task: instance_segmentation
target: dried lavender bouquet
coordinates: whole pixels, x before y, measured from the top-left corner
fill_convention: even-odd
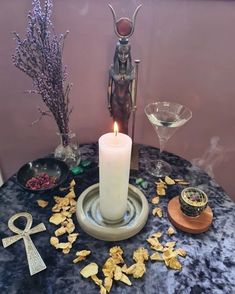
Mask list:
[[[46,105],[49,111],[43,111],[39,109],[41,115],[40,120],[43,115],[47,115],[51,113],[55,120],[62,138],[62,145],[67,147],[69,139],[69,118],[71,111],[69,108],[69,95],[71,87],[71,84],[66,82],[67,74],[66,69],[63,65],[62,61],[62,57],[64,42],[68,32],[59,36],[55,34],[50,18],[52,11],[52,0],[45,0],[44,9],[42,9],[39,0],[32,0],[32,11],[29,11],[28,18],[28,25],[26,37],[25,39],[20,38],[19,34],[14,32],[15,38],[17,45],[15,52],[12,57],[14,65],[27,75],[32,78],[35,90],[30,90],[27,92],[41,94],[43,101]]]

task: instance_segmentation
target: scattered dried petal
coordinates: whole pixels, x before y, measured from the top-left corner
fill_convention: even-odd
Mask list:
[[[154,197],[153,199],[152,197],[151,203],[156,205],[157,204],[159,203],[160,198],[158,197]]]
[[[152,213],[155,217],[156,215],[160,218],[163,216],[162,211],[162,209],[158,207],[157,207],[153,209]]]
[[[113,281],[111,277],[105,277],[104,282],[104,286],[108,293],[109,292],[110,292],[112,287]]]
[[[65,227],[62,226],[55,231],[55,236],[57,237],[62,235],[66,233],[66,231]]]
[[[97,275],[92,275],[91,278],[95,283],[96,285],[101,286],[102,284],[102,280],[97,277]]]
[[[179,255],[183,257],[185,257],[187,254],[186,250],[182,249],[183,248],[179,248],[174,251]]]
[[[166,184],[169,185],[174,185],[175,183],[175,181],[171,178],[168,176],[166,176],[165,179]]]
[[[159,231],[150,235],[150,238],[160,238],[162,236],[162,232]]]
[[[56,225],[58,225],[63,222],[66,218],[67,217],[65,217],[59,213],[55,213],[50,217],[49,222],[50,222]]]
[[[77,251],[76,253],[77,259],[76,257],[73,261],[73,263],[77,263],[86,259],[87,256],[90,255],[91,251],[87,250],[83,250],[81,251]]]
[[[98,293],[102,294],[106,294],[107,293],[106,289],[102,284],[100,287],[100,292]]]
[[[134,264],[127,268],[127,267],[126,263],[122,268],[122,272],[123,272],[129,275],[134,273],[136,268],[136,263]]]
[[[156,253],[153,253],[150,257],[151,260],[156,261],[163,261],[163,259],[159,253],[158,252],[154,252]]]
[[[66,230],[69,234],[73,233],[74,229],[75,231],[75,226],[72,219],[68,219],[68,222],[66,226]]]
[[[70,252],[71,248],[68,247],[62,250],[62,251],[64,254],[68,254]]]
[[[138,249],[134,251],[133,255],[133,259],[137,262],[143,262],[147,260],[148,260],[149,257],[148,250],[142,247],[138,248]]]
[[[57,249],[63,249],[70,248],[71,250],[71,244],[68,242],[61,242],[63,243],[59,243],[55,246],[56,248]]]
[[[178,182],[179,185],[189,185],[189,182],[183,181],[182,182]]]
[[[38,200],[37,201],[38,205],[43,208],[44,208],[48,205],[48,201],[47,201],[40,199]]]
[[[168,242],[164,245],[169,248],[173,248],[175,246],[176,242],[175,241],[173,242]]]
[[[74,190],[71,190],[68,194],[67,193],[65,197],[69,199],[75,198],[76,196]]]
[[[176,259],[178,258],[174,257],[172,258],[168,261],[168,265],[167,266],[172,269],[179,270],[183,269],[182,268],[182,267],[181,263]]]
[[[145,264],[141,262],[137,262],[136,265],[135,269],[133,273],[133,277],[137,279],[142,277],[146,271],[146,269]]]
[[[74,187],[76,184],[75,180],[73,179],[70,183],[70,188]]]
[[[123,274],[120,266],[116,266],[114,273],[114,279],[117,281],[121,279]]]
[[[75,242],[79,234],[77,233],[72,233],[74,234],[69,234],[68,237],[68,241],[72,244]]]
[[[59,244],[59,239],[55,237],[51,237],[50,240],[50,244],[55,247],[57,247],[55,246]]]
[[[95,263],[90,263],[81,270],[80,273],[84,278],[86,278],[96,275],[98,272],[98,265]]]
[[[168,235],[171,236],[174,234],[175,234],[175,232],[174,228],[170,227],[169,227],[167,231]]]
[[[157,188],[157,194],[160,196],[165,196],[166,194],[166,192],[164,188],[158,187]]]
[[[130,286],[132,285],[132,284],[128,277],[123,273],[121,278],[120,281]]]

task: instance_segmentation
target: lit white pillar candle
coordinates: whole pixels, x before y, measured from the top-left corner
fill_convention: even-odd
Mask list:
[[[118,129],[111,133],[105,134],[99,138],[99,172],[100,206],[100,210],[103,217],[105,219],[108,221],[113,222],[117,221],[123,217],[127,208],[127,201],[129,178],[130,165],[132,142],[131,138],[127,135],[120,133],[118,133]],[[118,125],[115,123],[116,127]]]

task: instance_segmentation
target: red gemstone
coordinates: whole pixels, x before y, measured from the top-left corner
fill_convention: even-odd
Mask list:
[[[117,21],[116,25],[117,29],[117,32],[122,36],[127,36],[131,33],[132,29],[132,22],[127,18],[123,18],[125,17],[121,18]]]

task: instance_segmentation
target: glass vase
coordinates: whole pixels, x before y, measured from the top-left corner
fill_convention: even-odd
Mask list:
[[[55,158],[59,159],[63,161],[71,168],[78,166],[81,160],[81,153],[79,149],[79,146],[78,141],[75,134],[73,133],[67,133],[63,134],[61,133],[57,133],[59,134],[61,143],[60,144],[55,150],[54,154]]]

